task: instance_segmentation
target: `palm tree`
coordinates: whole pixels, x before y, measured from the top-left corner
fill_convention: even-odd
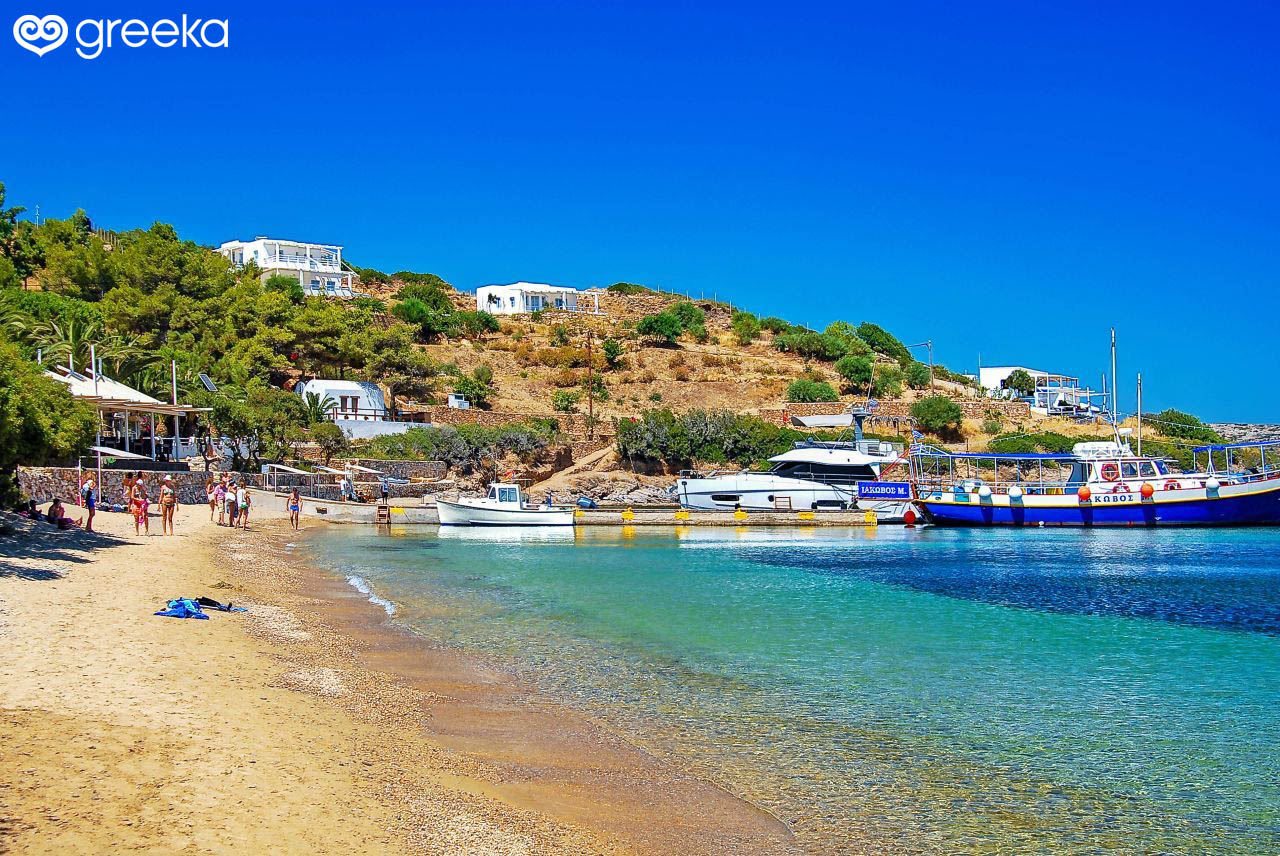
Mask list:
[[[313,425],[325,421],[329,413],[337,407],[337,402],[327,394],[322,397],[318,394],[313,392],[306,392],[304,405],[308,424]]]

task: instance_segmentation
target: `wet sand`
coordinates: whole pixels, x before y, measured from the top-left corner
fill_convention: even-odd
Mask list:
[[[38,536],[0,536],[0,724],[6,737],[0,759],[0,849],[18,853],[135,851],[166,852],[679,853],[789,853],[798,849],[785,825],[761,810],[636,748],[608,727],[544,698],[510,675],[462,652],[437,648],[399,627],[343,581],[308,566],[287,547],[296,537],[281,520],[257,520],[252,532],[234,532],[208,524],[207,508],[180,508],[177,537],[134,537],[124,514],[99,515],[100,536],[37,527]],[[250,613],[212,613],[209,622],[152,617],[167,597],[202,595],[247,605]]]

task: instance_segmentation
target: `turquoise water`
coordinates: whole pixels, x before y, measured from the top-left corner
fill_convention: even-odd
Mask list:
[[[395,618],[433,640],[481,652],[535,681],[541,688],[622,729],[637,743],[772,810],[812,849],[841,853],[855,846],[900,852],[1095,851],[1255,853],[1280,851],[1280,574],[1280,530],[1048,531],[882,528],[875,530],[579,530],[576,534],[423,528],[322,530],[307,541],[321,561],[395,607]]]

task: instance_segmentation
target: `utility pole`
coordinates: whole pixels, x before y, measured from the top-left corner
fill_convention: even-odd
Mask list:
[[[928,354],[928,362],[930,374],[930,390],[933,391],[935,387],[934,380],[933,346],[931,339],[924,342],[906,346],[909,348],[926,347]]]
[[[593,331],[588,327],[586,333],[587,342],[588,376],[587,388],[588,398],[588,441],[594,440],[594,409],[593,405],[594,395],[594,370],[592,352]]]

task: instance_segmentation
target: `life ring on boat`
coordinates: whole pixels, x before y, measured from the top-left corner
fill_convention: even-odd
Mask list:
[[[1111,491],[1112,494],[1131,493],[1132,491],[1131,487],[1126,483],[1121,482],[1114,485]]]
[[[1182,488],[1179,482],[1172,480],[1165,482],[1164,489],[1167,490],[1178,490]]]
[[[1102,465],[1100,469],[1100,475],[1105,481],[1114,482],[1118,480],[1120,476],[1120,470],[1117,464],[1109,462]]]

